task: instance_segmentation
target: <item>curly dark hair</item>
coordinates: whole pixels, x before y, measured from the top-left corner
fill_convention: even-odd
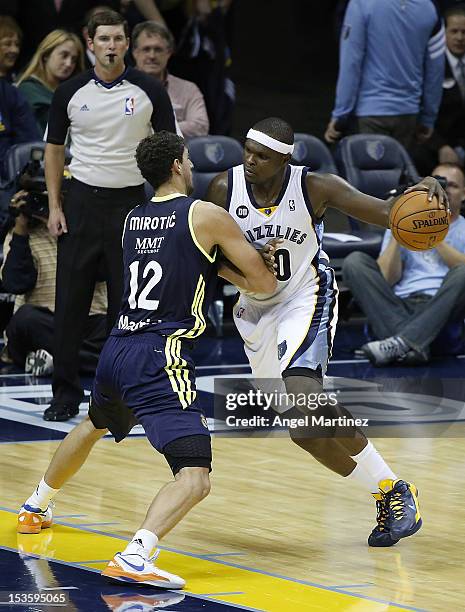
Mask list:
[[[156,190],[171,178],[171,172],[173,164],[176,159],[182,161],[185,146],[185,142],[183,138],[177,135],[167,131],[160,131],[141,140],[136,150],[135,156],[138,167],[142,175],[152,186]]]
[[[294,133],[292,127],[285,120],[275,117],[271,117],[260,121],[253,126],[253,129],[262,132],[271,137],[283,143],[291,145],[294,144]]]

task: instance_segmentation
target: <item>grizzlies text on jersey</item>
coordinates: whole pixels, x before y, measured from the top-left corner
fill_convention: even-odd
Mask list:
[[[252,183],[246,182],[243,165],[232,168],[228,173],[228,199],[229,211],[239,225],[247,240],[259,249],[273,238],[282,238],[283,242],[274,253],[277,269],[278,288],[272,296],[242,292],[233,312],[235,324],[244,341],[244,347],[255,378],[279,379],[286,368],[297,368],[320,369],[324,375],[330,357],[337,319],[337,284],[327,256],[322,250],[323,221],[315,216],[306,186],[308,168],[289,165],[286,169],[281,191],[276,201],[264,207],[255,202]]]

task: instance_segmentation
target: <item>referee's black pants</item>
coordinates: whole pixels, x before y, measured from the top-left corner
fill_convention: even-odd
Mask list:
[[[121,240],[124,221],[129,211],[136,205],[145,201],[144,185],[122,188],[111,188],[93,187],[73,179],[63,205],[68,231],[58,238],[55,312],[54,367],[52,387],[55,402],[66,403],[80,402],[84,396],[79,377],[79,355],[96,281],[102,279],[97,277],[103,266],[108,295],[107,334],[111,330],[119,311],[123,288],[123,273]]]

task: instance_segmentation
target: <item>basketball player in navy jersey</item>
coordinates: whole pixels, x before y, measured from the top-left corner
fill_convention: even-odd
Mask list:
[[[208,192],[207,199],[228,210],[239,225],[248,241],[258,249],[274,238],[268,248],[274,253],[278,284],[275,294],[268,296],[242,291],[233,313],[236,326],[244,341],[246,353],[255,378],[282,379],[288,394],[319,394],[323,392],[323,379],[331,353],[337,318],[337,289],[334,272],[329,266],[329,260],[321,248],[324,212],[327,207],[332,207],[363,221],[387,228],[391,203],[363,194],[337,176],[310,173],[309,168],[289,165],[293,150],[294,136],[291,126],[281,119],[270,118],[259,122],[248,132],[244,152],[244,163],[214,178]],[[293,441],[330,469],[344,477],[357,481],[375,496],[377,503],[377,524],[368,538],[369,546],[391,546],[401,539],[414,533],[422,526],[415,486],[399,479],[360,430],[352,426],[317,432],[302,428],[293,429],[290,434]],[[446,195],[435,179],[428,177],[410,190],[428,190],[430,199],[437,194],[442,205],[447,206]],[[337,406],[321,406],[312,415],[331,419],[350,415],[343,407]]]
[[[164,455],[173,472],[174,480],[166,484],[155,497],[140,528],[124,551],[116,554],[103,572],[104,576],[127,583],[146,584],[169,589],[183,588],[184,579],[156,567],[150,554],[159,540],[175,526],[191,508],[205,497],[210,491],[211,445],[207,422],[197,399],[193,362],[189,352],[193,342],[203,333],[209,305],[214,297],[217,273],[246,291],[269,294],[276,290],[276,281],[259,254],[244,238],[238,226],[229,214],[212,203],[194,200],[186,195],[192,192],[192,166],[182,138],[166,131],[161,131],[141,141],[136,152],[137,164],[144,178],[154,187],[155,195],[150,202],[137,205],[126,217],[123,235],[124,270],[124,293],[118,320],[101,353],[92,392],[88,417],[71,431],[58,448],[44,477],[33,494],[20,509],[17,530],[21,533],[38,533],[52,523],[51,499],[63,485],[82,465],[96,441],[110,429],[118,443],[126,436],[137,421],[142,425],[151,444]],[[233,266],[216,261],[218,247]]]

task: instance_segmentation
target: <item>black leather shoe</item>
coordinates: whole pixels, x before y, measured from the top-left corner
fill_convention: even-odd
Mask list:
[[[414,349],[410,349],[404,356],[399,359],[397,363],[402,366],[418,366],[427,364],[430,360],[430,353],[428,349],[421,352]]]
[[[79,411],[79,403],[74,402],[56,402],[52,401],[51,405],[46,409],[43,415],[43,419],[47,421],[66,421],[78,415]]]

